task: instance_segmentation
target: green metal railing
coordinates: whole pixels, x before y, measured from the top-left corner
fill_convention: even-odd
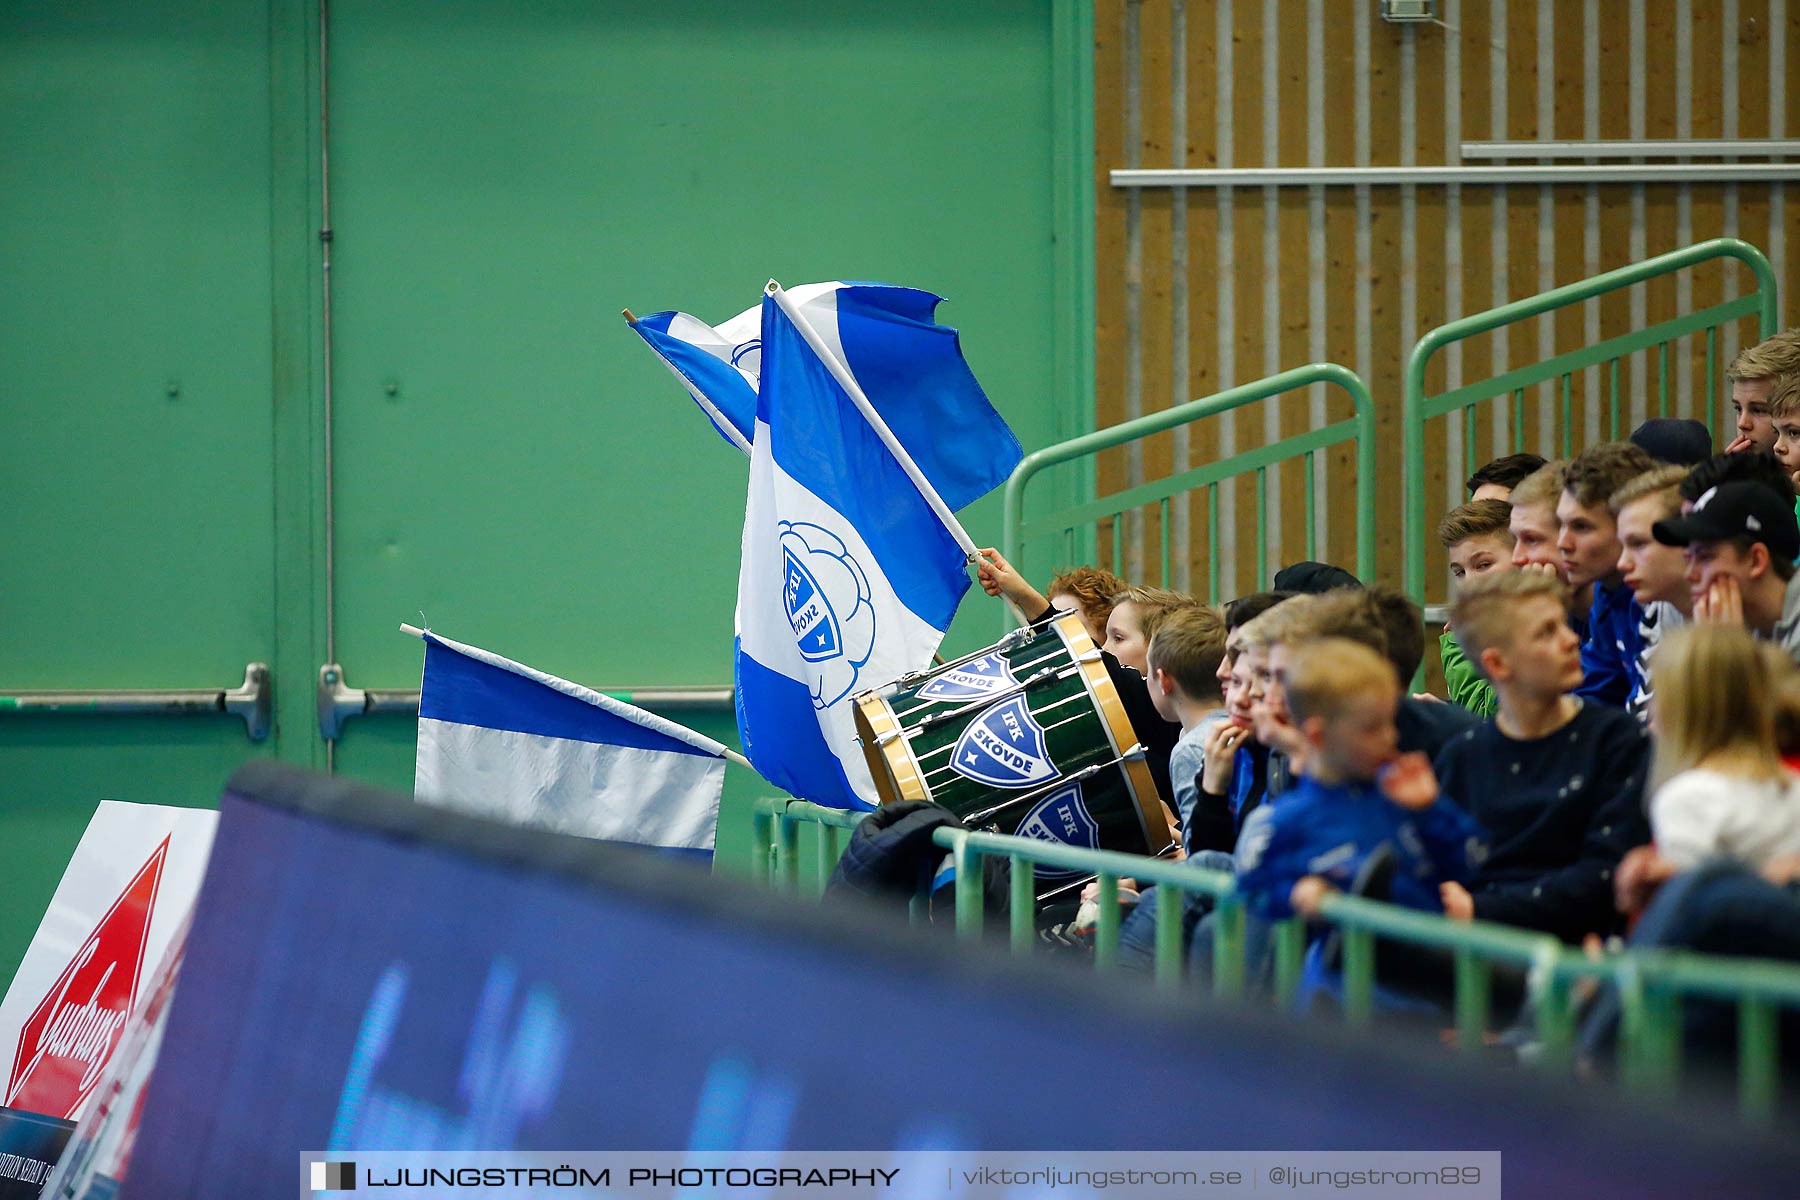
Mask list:
[[[1425,422],[1452,413],[1462,414],[1466,474],[1476,469],[1472,414],[1481,403],[1511,397],[1511,445],[1493,447],[1495,455],[1525,450],[1525,398],[1527,390],[1544,383],[1559,382],[1561,444],[1535,448],[1547,457],[1569,457],[1576,452],[1572,403],[1574,373],[1593,367],[1607,367],[1608,440],[1622,438],[1621,360],[1652,347],[1657,351],[1658,415],[1669,416],[1671,345],[1678,337],[1705,333],[1706,426],[1712,430],[1717,414],[1721,364],[1718,359],[1720,326],[1747,316],[1757,316],[1762,338],[1777,330],[1776,278],[1766,257],[1744,241],[1721,237],[1450,322],[1429,332],[1415,345],[1407,365],[1404,394],[1404,448],[1405,584],[1408,594],[1423,604],[1426,600],[1425,569],[1428,538],[1425,445]],[[1426,373],[1435,354],[1454,343],[1713,261],[1731,258],[1749,265],[1756,279],[1756,289],[1740,297],[1434,395],[1426,394]]]
[[[753,805],[752,878],[795,892],[801,891],[803,859],[800,831],[810,825],[813,829],[813,881],[815,892],[822,892],[842,851],[845,831],[853,830],[868,815],[868,811],[828,808],[784,797],[760,799]]]
[[[1098,922],[1095,933],[1095,965],[1102,973],[1116,970],[1120,921],[1119,881],[1128,877],[1166,889],[1157,907],[1153,971],[1158,987],[1173,990],[1183,985],[1184,955],[1181,936],[1184,904],[1172,901],[1168,893],[1197,893],[1211,897],[1215,904],[1212,980],[1213,994],[1236,999],[1245,989],[1245,914],[1232,874],[1198,868],[1182,862],[1100,850],[1088,850],[1043,840],[945,828],[933,835],[936,843],[952,853],[956,872],[955,901],[957,931],[962,937],[979,938],[985,929],[984,858],[1005,858],[1010,864],[1009,943],[1014,953],[1029,953],[1036,944],[1034,887],[1039,866],[1097,876]],[[1293,971],[1280,973],[1277,991],[1291,998],[1299,984],[1299,954],[1292,955]],[[1291,930],[1276,934],[1300,949],[1304,941],[1297,924]]]
[[[1498,966],[1524,970],[1541,1047],[1537,1063],[1551,1072],[1571,1069],[1577,1016],[1574,994],[1582,980],[1618,987],[1622,1013],[1619,1054],[1625,1079],[1635,1091],[1672,1096],[1681,1075],[1682,1001],[1689,997],[1730,1003],[1737,1008],[1737,1083],[1741,1110],[1753,1121],[1771,1120],[1778,1100],[1780,1051],[1777,1020],[1780,1009],[1800,1009],[1800,965],[1648,950],[1591,958],[1549,936],[1483,922],[1461,921],[1341,894],[1323,902],[1321,919],[1343,931],[1343,1009],[1347,1024],[1362,1028],[1373,1021],[1377,938],[1446,953],[1451,962],[1453,1019],[1459,1047],[1478,1049],[1489,1029],[1493,973]],[[1095,966],[1105,973],[1118,968],[1119,880],[1128,877],[1183,893],[1211,896],[1216,910],[1211,978],[1214,995],[1235,1000],[1246,993],[1245,913],[1232,876],[1178,862],[988,833],[942,828],[933,839],[954,856],[956,928],[964,938],[982,938],[986,931],[983,859],[1005,858],[1011,865],[1008,943],[1013,953],[1028,954],[1036,947],[1033,897],[1038,866],[1096,876],[1099,918],[1095,933]],[[774,799],[755,806],[758,877],[798,891],[800,880],[799,828],[818,826],[816,853],[821,887],[839,850],[838,834],[868,815]],[[1153,970],[1157,986],[1171,991],[1183,987],[1182,904],[1158,901]],[[1277,922],[1273,931],[1274,998],[1285,1009],[1298,993],[1307,938],[1301,921]]]
[[[1735,1005],[1737,1021],[1737,1079],[1740,1107],[1750,1118],[1764,1122],[1772,1116],[1778,1099],[1780,1052],[1777,1018],[1779,1009],[1800,1009],[1800,968],[1769,960],[1725,958],[1670,951],[1639,951],[1613,959],[1611,972],[1624,998],[1622,1039],[1626,1048],[1625,1068],[1633,1085],[1663,1096],[1673,1095],[1679,1079],[1681,1058],[1681,1005],[1684,998],[1705,998]]]
[[[1368,388],[1355,373],[1337,364],[1323,363],[1305,366],[1050,446],[1025,456],[1004,486],[1004,554],[1023,569],[1023,550],[1028,539],[1061,538],[1058,550],[1068,565],[1082,561],[1081,534],[1111,522],[1114,573],[1124,574],[1126,515],[1154,504],[1161,515],[1161,582],[1172,580],[1171,516],[1174,499],[1200,487],[1208,492],[1208,600],[1220,601],[1220,485],[1247,475],[1256,477],[1257,575],[1267,568],[1269,537],[1267,517],[1268,471],[1289,460],[1304,464],[1306,557],[1319,558],[1315,484],[1319,453],[1350,440],[1356,445],[1356,572],[1369,579],[1374,568],[1375,412]],[[1348,393],[1355,408],[1353,417],[1240,454],[1029,519],[1025,517],[1025,491],[1031,480],[1043,471],[1269,398],[1319,384],[1332,385]]]

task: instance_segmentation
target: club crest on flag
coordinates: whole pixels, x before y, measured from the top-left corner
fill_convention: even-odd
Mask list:
[[[867,664],[875,641],[876,623],[872,592],[867,576],[840,538],[817,524],[782,522],[779,542],[783,557],[783,607],[802,657],[810,668],[814,708],[825,709],[855,691],[860,670]]]
[[[1056,777],[1060,773],[1047,754],[1044,731],[1034,718],[1023,695],[983,712],[964,732],[956,744],[952,758],[952,768],[964,776],[996,787],[1012,789],[1029,787]]]
[[[1097,823],[1086,807],[1079,783],[1073,783],[1057,791],[1033,808],[1014,831],[1016,835],[1051,842],[1059,842],[1082,848],[1099,848],[1099,832]],[[1079,873],[1049,867],[1039,864],[1036,871],[1041,878],[1071,877]]]
[[[1018,685],[1007,658],[996,652],[949,670],[920,689],[917,695],[920,700],[960,702],[987,699]]]

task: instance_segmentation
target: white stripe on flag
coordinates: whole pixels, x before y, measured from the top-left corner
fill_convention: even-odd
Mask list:
[[[673,848],[712,849],[723,781],[723,759],[569,740],[424,718],[420,719],[415,791],[421,799],[448,808],[571,834]]]

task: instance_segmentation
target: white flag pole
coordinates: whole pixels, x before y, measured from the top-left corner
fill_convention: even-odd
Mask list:
[[[754,770],[748,759],[727,747],[723,747],[723,756],[727,761],[740,766]],[[418,627],[405,623],[399,625],[400,632],[409,636],[424,639],[426,631]]]

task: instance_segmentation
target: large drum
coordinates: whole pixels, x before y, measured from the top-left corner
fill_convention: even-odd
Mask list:
[[[991,648],[855,697],[857,729],[882,802],[920,798],[944,805],[971,827],[1129,853],[1161,855],[1174,845],[1168,811],[1159,797],[1136,735],[1098,651],[1075,614],[1044,625],[1017,630]],[[1039,866],[1040,900],[1060,891],[1082,876]]]

